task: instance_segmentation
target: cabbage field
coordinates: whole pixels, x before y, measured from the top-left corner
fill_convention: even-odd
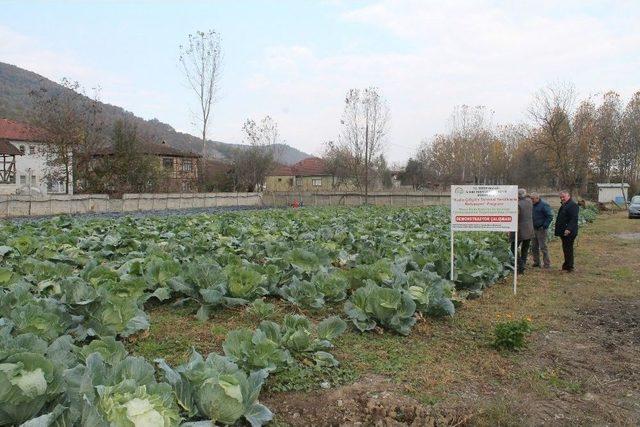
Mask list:
[[[348,328],[363,333],[377,329],[408,336],[417,320],[429,316],[453,316],[463,299],[480,296],[484,289],[508,274],[512,261],[505,234],[465,233],[456,234],[456,278],[449,278],[449,211],[441,207],[422,209],[368,208],[272,210],[156,217],[86,218],[57,217],[48,220],[0,223],[0,425],[51,426],[87,425],[100,426],[203,426],[249,422],[253,427],[267,423],[274,415],[258,399],[267,376],[277,376],[284,367],[302,364],[331,369],[340,363],[332,352],[334,340]],[[245,314],[267,312],[275,300],[292,309],[279,321],[263,320],[255,330],[245,328],[229,331],[220,354],[201,355],[194,349],[188,362],[174,367],[163,359],[149,360],[129,354],[124,343],[147,330],[150,322],[145,306],[162,304],[192,309],[194,322],[205,321],[221,309],[243,310]],[[313,311],[315,321],[301,314]]]

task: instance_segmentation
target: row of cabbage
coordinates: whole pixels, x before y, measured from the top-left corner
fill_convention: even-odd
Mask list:
[[[298,315],[286,315],[282,325],[264,320],[256,330],[241,329],[230,331],[223,346],[224,355],[212,353],[205,359],[194,349],[187,363],[172,369],[163,359],[155,359],[157,369],[143,358],[128,355],[122,342],[111,336],[97,337],[89,342],[77,343],[72,335],[62,335],[50,341],[33,332],[16,333],[16,325],[6,318],[0,322],[0,425],[45,426],[131,426],[144,427],[165,426],[204,427],[218,423],[230,425],[244,419],[254,426],[263,425],[272,419],[272,412],[257,400],[267,375],[294,364],[312,362],[321,367],[334,367],[339,363],[329,351],[333,346],[332,341],[346,329],[346,323],[338,317],[329,317],[314,326],[308,318]],[[24,289],[19,288],[9,293],[23,293]],[[189,419],[205,419],[205,421],[183,421]]]
[[[288,316],[282,325],[263,322],[256,331],[233,331],[228,336],[223,355],[212,354],[206,359],[195,353],[187,364],[174,369],[159,360],[157,370],[145,360],[124,354],[118,340],[150,327],[144,304],[152,298],[170,304],[190,306],[201,321],[225,307],[243,305],[261,297],[277,297],[312,311],[340,304],[353,326],[362,332],[380,327],[408,335],[418,315],[454,315],[456,291],[460,295],[475,295],[507,273],[511,258],[504,236],[493,234],[458,235],[455,282],[450,281],[447,209],[361,209],[283,210],[188,216],[80,220],[63,217],[50,220],[0,225],[0,313],[3,338],[0,356],[0,426],[29,422],[33,425],[177,425],[184,420],[209,420],[230,424],[243,417],[256,426],[270,419],[270,412],[257,402],[260,386],[268,374],[303,359],[324,367],[338,364],[329,351],[332,341],[347,325],[335,316],[315,326],[308,319]],[[236,402],[221,404],[222,398]]]

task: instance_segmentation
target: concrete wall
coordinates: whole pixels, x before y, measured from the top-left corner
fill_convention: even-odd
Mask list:
[[[27,216],[43,216],[65,214],[100,213],[119,213],[224,207],[236,207],[269,206],[278,207],[291,206],[296,199],[305,206],[358,206],[364,204],[364,193],[308,192],[284,193],[175,193],[155,194],[124,194],[122,199],[110,199],[108,195],[93,194],[87,195],[54,195],[36,196],[0,195],[0,218]],[[381,206],[419,206],[450,205],[450,193],[424,192],[398,193],[394,192],[371,192],[369,196],[369,204]],[[556,207],[556,195],[540,195]]]
[[[266,176],[265,186],[267,191],[272,192],[292,192],[296,191],[303,192],[330,192],[334,191],[334,176],[298,176],[298,177],[282,175],[278,176]],[[340,192],[355,190],[355,185],[351,182],[343,182],[340,187]],[[319,180],[321,185],[314,185],[314,180]]]
[[[54,195],[36,196],[0,195],[0,218],[27,216],[41,216],[65,214],[100,213],[119,213],[184,209],[226,207],[241,207],[262,206],[262,197],[260,193],[170,193],[166,194],[124,194],[122,199],[110,199],[108,195],[95,194],[81,195]]]

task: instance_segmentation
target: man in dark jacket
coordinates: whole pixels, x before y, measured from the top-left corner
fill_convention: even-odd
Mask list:
[[[572,272],[574,268],[574,252],[573,245],[578,233],[578,225],[579,207],[572,199],[570,194],[566,189],[559,193],[562,204],[557,214],[555,226],[555,236],[561,237],[564,256],[564,262],[562,266],[562,270],[568,272]]]
[[[526,189],[518,189],[518,240],[516,245],[514,233],[511,233],[510,238],[512,245],[512,251],[517,260],[517,269],[519,274],[524,274],[530,242],[534,235],[532,211],[532,202],[526,195]],[[518,246],[520,249],[520,254],[518,254]]]
[[[540,252],[542,252],[543,258],[543,267],[546,269],[550,268],[550,260],[547,243],[547,231],[553,219],[553,211],[547,202],[540,198],[539,194],[534,192],[530,194],[533,205],[533,219],[534,235],[532,239],[532,243],[533,267],[540,267]]]

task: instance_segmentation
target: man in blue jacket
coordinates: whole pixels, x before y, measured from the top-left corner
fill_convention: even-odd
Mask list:
[[[550,260],[547,243],[547,232],[553,218],[553,211],[547,202],[540,198],[538,193],[533,192],[530,196],[533,204],[533,211],[532,209],[534,232],[534,236],[532,240],[532,245],[533,267],[540,267],[540,252],[542,252],[543,258],[543,266],[546,270],[550,268]]]
[[[561,237],[564,256],[564,262],[562,266],[562,271],[571,272],[574,270],[574,251],[573,247],[575,239],[578,234],[578,225],[579,207],[572,199],[569,191],[564,190],[559,193],[562,204],[557,214],[555,226],[555,236]]]

